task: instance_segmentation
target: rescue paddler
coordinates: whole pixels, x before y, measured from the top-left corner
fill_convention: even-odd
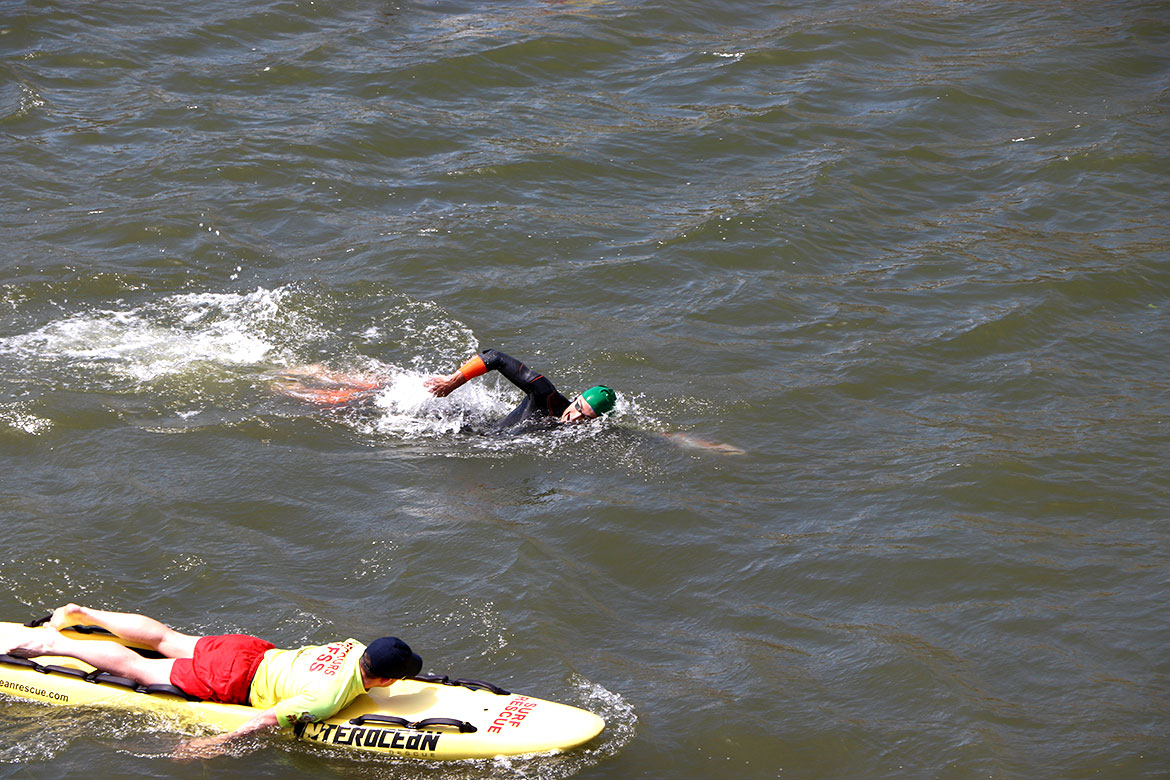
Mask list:
[[[370,688],[389,687],[397,680],[416,676],[422,668],[422,659],[397,637],[381,637],[367,646],[353,639],[285,651],[258,637],[239,634],[200,636],[183,634],[148,616],[93,609],[71,604],[56,609],[47,625],[34,628],[21,627],[0,634],[0,652],[22,657],[63,656],[79,659],[102,671],[131,679],[142,685],[170,684],[201,700],[253,706],[260,711],[233,732],[186,741],[178,751],[181,756],[214,756],[231,740],[260,730],[328,719]],[[59,632],[74,625],[98,626],[123,639],[155,649],[163,658],[147,658],[120,644],[72,639]]]

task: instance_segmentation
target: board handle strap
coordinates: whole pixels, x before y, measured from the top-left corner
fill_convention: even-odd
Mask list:
[[[491,683],[479,680],[465,678],[451,679],[446,675],[422,674],[409,679],[451,686],[462,686],[473,690],[482,689],[497,695],[510,695],[509,691]]]
[[[349,723],[356,726],[360,726],[369,723],[391,725],[409,729],[419,730],[442,726],[450,726],[458,729],[460,733],[475,733],[478,729],[471,723],[451,718],[434,717],[412,722],[402,717],[376,714],[364,714],[351,719]]]

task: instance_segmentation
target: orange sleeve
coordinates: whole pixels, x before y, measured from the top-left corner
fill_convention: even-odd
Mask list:
[[[468,360],[459,368],[459,372],[468,380],[483,375],[487,373],[487,368],[481,356],[478,354]]]

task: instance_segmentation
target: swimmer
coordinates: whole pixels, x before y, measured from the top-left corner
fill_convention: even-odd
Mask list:
[[[486,349],[470,358],[451,374],[432,376],[423,381],[425,389],[437,398],[445,397],[469,381],[493,370],[497,371],[525,393],[525,399],[507,415],[492,426],[495,431],[513,430],[527,424],[550,420],[553,424],[584,423],[610,413],[616,407],[616,392],[605,385],[593,386],[571,400],[559,392],[550,380],[515,358],[494,349]],[[275,389],[280,393],[327,408],[360,407],[371,402],[375,394],[390,383],[390,378],[375,374],[348,375],[334,372],[319,364],[285,371]],[[732,445],[709,441],[692,434],[679,432],[660,434],[677,446],[727,455],[744,455],[745,451]]]
[[[525,399],[505,417],[493,425],[494,430],[511,430],[531,422],[547,420],[568,424],[580,423],[603,416],[613,410],[617,397],[614,389],[601,385],[592,387],[570,400],[559,392],[550,380],[531,369],[515,358],[493,349],[488,349],[472,357],[450,375],[430,377],[423,382],[426,390],[436,397],[445,397],[468,381],[495,369],[525,393]],[[390,378],[373,374],[349,375],[334,372],[319,364],[284,371],[274,386],[277,392],[324,407],[354,407],[369,403],[377,392],[389,384]]]

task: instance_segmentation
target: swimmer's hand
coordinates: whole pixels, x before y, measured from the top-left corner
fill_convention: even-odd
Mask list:
[[[424,380],[424,388],[433,395],[440,398],[445,397],[456,389],[464,384],[467,380],[459,370],[447,376],[434,376]]]

